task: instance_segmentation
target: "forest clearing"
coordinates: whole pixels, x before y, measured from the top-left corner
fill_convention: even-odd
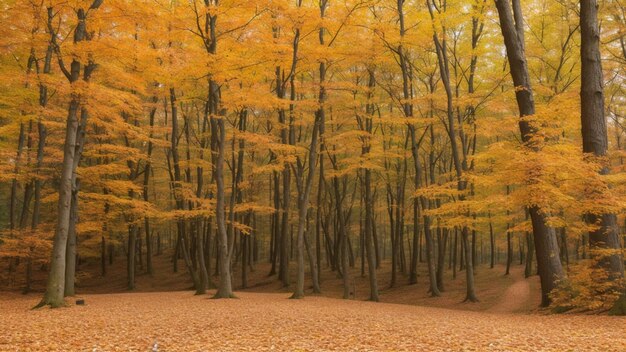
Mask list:
[[[0,0],[0,324],[0,350],[142,350],[163,351],[210,350],[605,351],[626,351],[626,5],[615,0]]]

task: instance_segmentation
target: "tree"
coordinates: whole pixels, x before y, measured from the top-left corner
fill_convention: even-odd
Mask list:
[[[598,24],[598,2],[591,0],[580,0],[581,61],[581,119],[583,152],[592,154],[599,158],[606,158],[608,149],[608,137],[605,113],[603,82],[602,63],[599,45],[600,39],[600,32]],[[607,249],[613,251],[607,255],[599,254],[601,265],[610,271],[610,278],[624,277],[624,267],[616,215],[611,212],[597,212],[586,214],[588,223],[598,227],[594,230],[589,232],[589,244],[592,249]],[[609,174],[609,168],[607,162],[603,161],[604,165],[600,170],[601,175]]]
[[[80,155],[83,147],[84,131],[88,114],[86,108],[81,108],[81,96],[78,92],[73,94],[69,104],[67,122],[65,133],[64,153],[61,180],[61,184],[59,188],[58,217],[46,292],[37,307],[48,305],[52,307],[60,307],[64,305],[64,300],[66,268],[66,254],[70,229],[76,224],[72,221],[72,205],[77,200],[76,169],[80,160]],[[96,68],[96,63],[90,60],[85,63],[76,58],[72,59],[69,69],[65,66],[52,21],[49,21],[53,47],[56,54],[60,68],[70,84],[75,84],[80,81],[88,82],[91,75]],[[84,41],[89,41],[93,35],[87,28],[88,15],[99,8],[102,3],[102,0],[95,0],[87,10],[80,8],[76,9],[77,23],[73,31],[73,44],[77,45]],[[48,7],[48,17],[54,17],[54,8]]]
[[[537,154],[541,152],[539,146],[540,142],[536,140],[537,127],[532,125],[528,119],[535,114],[535,105],[524,50],[524,41],[523,18],[519,0],[513,0],[513,13],[511,10],[511,6],[508,0],[496,0],[496,7],[499,15],[500,25],[506,48],[510,71],[514,84],[517,103],[520,115],[519,127],[523,141],[530,151]],[[554,228],[550,227],[547,223],[548,214],[543,213],[540,207],[535,204],[531,204],[527,207],[531,217],[538,269],[541,280],[542,296],[542,306],[548,306],[550,302],[549,293],[555,288],[558,281],[566,277],[559,258],[559,249]],[[534,182],[531,178],[528,182]]]

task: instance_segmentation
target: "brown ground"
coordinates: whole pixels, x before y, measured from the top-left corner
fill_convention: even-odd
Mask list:
[[[240,300],[211,300],[206,296],[194,296],[190,290],[190,282],[181,260],[179,273],[172,273],[171,256],[155,256],[155,275],[151,277],[140,270],[137,277],[137,293],[127,293],[124,262],[119,260],[109,268],[106,278],[99,275],[97,263],[81,265],[77,290],[88,304],[55,310],[45,309],[33,311],[28,309],[36,304],[41,294],[20,295],[16,291],[20,286],[19,271],[10,291],[0,292],[0,351],[35,351],[56,350],[71,351],[150,350],[156,342],[159,351],[320,350],[364,350],[451,351],[464,350],[487,351],[626,351],[626,319],[602,316],[562,315],[548,315],[536,308],[539,302],[539,284],[536,276],[524,280],[522,266],[515,265],[510,276],[503,276],[504,266],[491,269],[484,265],[477,267],[476,284],[479,303],[462,303],[465,292],[464,272],[459,272],[455,280],[449,270],[446,274],[445,291],[441,297],[431,298],[427,291],[427,276],[422,262],[418,285],[407,285],[407,275],[399,274],[396,286],[389,289],[390,269],[386,262],[378,272],[382,303],[365,302],[369,294],[368,278],[360,276],[359,262],[351,272],[357,299],[341,300],[342,280],[325,268],[322,279],[323,297],[310,295],[303,300],[289,300],[289,290],[281,287],[275,276],[268,277],[269,265],[261,262],[250,275],[250,288],[236,293]],[[42,290],[45,278],[45,272],[36,271],[35,289]],[[233,277],[236,286],[240,286],[240,276],[237,270]]]
[[[337,350],[346,351],[461,351],[626,351],[626,319],[617,317],[569,315],[526,315],[498,314],[358,301],[347,301],[322,297],[308,297],[303,300],[291,300],[284,294],[238,292],[239,299],[213,300],[185,291],[161,293],[99,294],[83,295],[88,305],[57,309],[28,310],[37,302],[38,297],[4,293],[0,298],[0,351],[129,351],[148,351],[157,343],[159,351],[264,351],[268,350],[311,351]]]
[[[465,310],[525,313],[535,312],[540,302],[539,281],[537,275],[525,280],[523,274],[524,266],[513,264],[510,276],[503,275],[505,270],[504,265],[498,265],[492,270],[485,264],[477,266],[475,278],[479,303],[463,303],[465,296],[465,271],[459,271],[455,280],[452,276],[452,272],[446,265],[445,290],[440,297],[431,297],[428,292],[428,278],[424,262],[419,264],[418,284],[409,286],[407,274],[398,273],[396,286],[389,288],[391,273],[390,263],[386,259],[377,273],[379,284],[380,298],[382,302]],[[176,291],[190,290],[192,286],[183,261],[179,260],[179,273],[172,273],[171,255],[154,256],[154,276],[150,277],[141,269],[137,269],[136,292]],[[124,258],[119,257],[108,269],[106,277],[100,276],[98,262],[94,261],[80,266],[78,275],[77,292],[86,294],[103,293],[126,293],[126,271]],[[264,262],[256,265],[254,271],[250,273],[248,292],[279,293],[288,293],[289,289],[283,288],[276,276],[268,276],[270,265]],[[322,269],[322,295],[331,298],[341,298],[343,294],[343,281],[338,275],[327,268]],[[356,289],[355,296],[356,300],[366,300],[369,296],[369,282],[367,278],[367,266],[365,278],[361,275],[359,258],[351,272],[352,282]],[[18,272],[11,288],[4,287],[2,282],[9,283],[0,279],[0,290],[17,291],[22,285],[23,274]],[[46,272],[36,271],[34,287],[37,291],[43,292]],[[235,288],[241,290],[241,281],[240,268],[236,265],[233,280]],[[524,295],[516,295],[509,289],[517,283],[517,288],[522,287]],[[295,282],[295,263],[291,263],[292,282]],[[306,282],[310,286],[310,279],[307,275]],[[501,302],[515,302],[507,305]]]
[[[487,310],[488,312],[497,313],[509,313],[522,312],[528,308],[529,301],[531,300],[531,286],[528,280],[524,279],[522,270],[517,270],[511,273],[512,277],[515,281],[515,283],[507,288],[503,295],[498,302]]]

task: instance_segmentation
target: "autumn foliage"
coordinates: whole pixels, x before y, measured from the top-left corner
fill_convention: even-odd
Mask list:
[[[623,279],[610,276],[602,258],[623,255],[626,188],[624,138],[625,101],[624,8],[618,1],[603,1],[599,10],[606,118],[608,122],[608,155],[596,156],[582,153],[579,10],[572,1],[523,1],[526,60],[533,89],[536,114],[520,118],[534,128],[531,141],[521,141],[515,87],[510,76],[494,3],[480,0],[422,1],[331,0],[253,1],[7,0],[0,2],[0,254],[0,265],[8,281],[49,266],[57,224],[68,116],[73,103],[77,106],[80,140],[72,186],[69,238],[76,234],[74,258],[100,263],[103,276],[112,257],[126,255],[130,289],[137,269],[151,272],[150,257],[162,250],[174,251],[173,266],[182,260],[197,291],[216,283],[212,273],[240,264],[242,287],[248,286],[246,273],[255,261],[272,261],[272,273],[291,284],[281,270],[334,270],[348,278],[359,255],[373,268],[387,250],[396,272],[410,274],[416,265],[432,265],[431,287],[437,288],[436,270],[446,270],[445,259],[470,269],[483,241],[532,264],[532,224],[526,210],[537,206],[556,235],[566,276],[552,296],[556,306],[606,311],[626,288]],[[587,221],[589,214],[616,214],[622,248],[590,248],[589,236],[600,224]],[[84,65],[78,80],[67,80],[75,61]],[[86,27],[84,41],[74,38],[82,23]],[[370,240],[372,253],[365,254]]]

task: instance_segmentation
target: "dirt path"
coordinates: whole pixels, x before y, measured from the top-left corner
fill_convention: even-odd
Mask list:
[[[497,304],[486,311],[493,313],[500,313],[504,314],[517,313],[523,310],[527,305],[530,298],[531,291],[529,281],[524,278],[523,272],[519,270],[511,273],[511,277],[516,282],[507,289]]]
[[[626,318],[603,316],[494,314],[393,304],[311,297],[300,300],[289,300],[289,294],[274,294],[237,292],[239,299],[225,300],[212,300],[207,296],[194,296],[192,291],[179,292],[84,295],[87,305],[56,309],[29,310],[38,300],[40,296],[0,295],[0,351],[149,351],[156,343],[159,351],[593,351],[626,351]]]

